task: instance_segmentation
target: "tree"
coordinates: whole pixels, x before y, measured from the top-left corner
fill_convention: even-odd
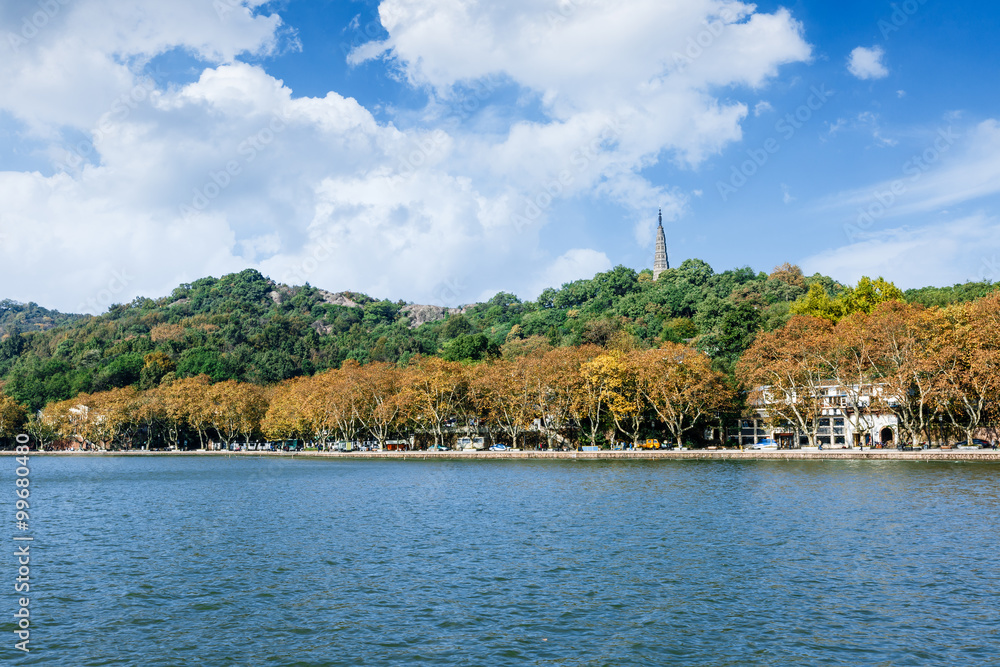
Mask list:
[[[11,438],[21,433],[28,420],[28,413],[26,407],[14,399],[4,394],[0,394],[0,438]]]
[[[383,362],[375,362],[353,369],[357,380],[359,395],[357,404],[358,418],[370,434],[383,446],[393,432],[397,429],[407,412],[401,392],[403,383],[400,371],[393,365]]]
[[[954,332],[941,351],[945,361],[942,374],[945,412],[954,427],[964,432],[966,441],[971,442],[976,430],[989,419],[1000,416],[1000,293],[973,302],[948,309],[954,321]]]
[[[495,356],[498,351],[495,345],[491,345],[489,340],[484,334],[479,333],[475,334],[462,334],[444,344],[442,356],[446,361],[479,361],[491,355]]]
[[[902,429],[906,431],[911,443],[919,443],[940,400],[940,375],[948,362],[942,355],[942,345],[945,341],[947,323],[940,310],[907,305],[894,300],[878,305],[871,315],[869,331],[873,348],[872,355],[878,381],[882,386],[885,400],[896,414]]]
[[[575,408],[581,397],[584,382],[581,372],[581,364],[593,357],[598,348],[591,346],[586,348],[559,348],[551,350],[542,355],[534,356],[534,373],[529,376],[533,382],[541,429],[545,435],[548,447],[552,447],[553,439],[559,437],[559,430],[569,434],[579,425],[578,412]]]
[[[832,323],[837,322],[844,315],[842,302],[831,298],[824,287],[819,283],[814,282],[810,286],[807,293],[791,304],[790,309],[792,314],[828,320]]]
[[[207,375],[200,375],[195,377],[176,380],[162,389],[169,436],[176,447],[178,443],[180,429],[187,426],[198,433],[200,450],[205,448],[207,431],[211,424],[211,408],[208,401],[208,390],[211,382]]]
[[[808,435],[810,445],[816,446],[820,419],[824,405],[824,391],[828,383],[826,359],[832,346],[832,325],[829,321],[815,317],[795,316],[781,330],[760,334],[737,364],[736,375],[747,392],[747,404],[756,410],[762,410],[773,424],[787,423],[796,425],[799,431]]]
[[[864,275],[855,288],[848,288],[839,298],[844,305],[843,309],[845,314],[860,313],[871,314],[879,304],[889,301],[904,301],[904,295],[894,284],[879,277],[875,281]]]
[[[582,372],[587,382],[593,386],[600,387],[602,404],[607,406],[618,430],[629,436],[634,446],[638,446],[646,404],[638,383],[638,360],[634,353],[617,350],[609,350],[583,365]]]
[[[638,383],[639,391],[671,433],[678,446],[683,446],[683,434],[705,418],[717,415],[730,406],[733,398],[723,375],[712,370],[711,361],[707,356],[689,347],[673,343],[665,343],[661,348],[635,353],[635,367],[638,373]]]
[[[538,415],[536,395],[532,378],[533,370],[532,357],[520,357],[512,360],[498,359],[470,367],[470,399],[491,426],[498,428],[511,438],[511,446],[516,448],[520,438]]]
[[[315,385],[319,384],[319,378],[294,378],[283,382],[272,389],[267,410],[261,421],[261,429],[265,437],[270,440],[283,440],[299,437],[303,438],[313,435],[320,436],[308,414],[311,395]]]
[[[461,402],[465,399],[466,389],[464,376],[460,364],[433,357],[418,357],[405,369],[403,380],[406,397],[404,404],[410,407],[410,419],[422,427],[426,426],[434,435],[434,445],[444,444],[443,424],[461,412]]]
[[[149,389],[156,386],[165,375],[176,370],[176,364],[172,361],[168,355],[161,351],[155,351],[144,356],[144,364],[140,372],[140,389]]]
[[[587,435],[591,445],[596,447],[596,439],[601,427],[602,420],[606,406],[605,402],[607,395],[606,383],[608,379],[605,375],[590,365],[593,360],[602,353],[598,346],[582,346],[575,349],[579,364],[580,383],[575,387],[575,393],[571,408],[574,417],[578,423],[587,425]]]
[[[786,263],[776,267],[768,277],[771,280],[775,280],[783,282],[794,287],[806,289],[806,282],[801,267],[786,262]]]
[[[266,412],[267,407],[262,388],[246,383],[239,383],[232,379],[209,386],[206,393],[205,420],[216,432],[227,447],[239,437],[243,437],[244,441],[248,442],[252,434],[260,428],[260,424]]]

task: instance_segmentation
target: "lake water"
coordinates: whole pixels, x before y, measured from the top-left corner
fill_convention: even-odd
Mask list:
[[[4,664],[99,665],[1000,665],[1000,581],[997,568],[999,466],[986,464],[889,462],[503,461],[414,462],[172,457],[120,458],[32,457],[32,652],[26,657],[13,649],[13,459],[0,458],[5,549],[1,660]]]

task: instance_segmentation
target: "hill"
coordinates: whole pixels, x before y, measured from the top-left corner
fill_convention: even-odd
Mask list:
[[[25,306],[6,301],[0,319],[5,332],[0,347],[0,371],[5,393],[35,410],[54,400],[131,385],[144,390],[169,379],[207,374],[213,381],[236,380],[266,385],[340,366],[346,360],[405,363],[415,355],[439,355],[452,360],[479,360],[503,348],[529,347],[535,336],[557,346],[604,344],[624,332],[647,345],[691,341],[712,357],[717,368],[727,373],[758,332],[776,329],[787,321],[791,304],[816,284],[834,298],[846,288],[824,275],[804,276],[796,266],[783,265],[769,275],[745,267],[718,273],[702,260],[688,260],[653,281],[650,270],[640,272],[621,266],[587,279],[544,290],[536,301],[523,302],[510,293],[499,293],[486,302],[451,308],[378,300],[353,292],[332,293],[312,286],[283,286],[253,270],[178,286],[169,296],[116,305],[100,316],[63,315],[31,304]],[[906,293],[914,301],[939,303],[971,298],[995,286],[973,285]]]

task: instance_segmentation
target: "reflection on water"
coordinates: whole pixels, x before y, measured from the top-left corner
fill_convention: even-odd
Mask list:
[[[997,534],[997,467],[989,464],[886,462],[588,462],[504,461],[412,462],[194,458],[34,458],[32,462],[36,630],[27,664],[108,665],[354,665],[441,664],[472,665],[861,665],[986,664],[996,659],[999,585],[992,562]]]

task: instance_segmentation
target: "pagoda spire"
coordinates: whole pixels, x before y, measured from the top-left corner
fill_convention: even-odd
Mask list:
[[[659,210],[659,224],[657,230],[656,243],[656,247],[653,270],[653,277],[654,281],[658,279],[659,275],[664,271],[670,269],[666,246],[665,235],[662,222],[662,209]]]

